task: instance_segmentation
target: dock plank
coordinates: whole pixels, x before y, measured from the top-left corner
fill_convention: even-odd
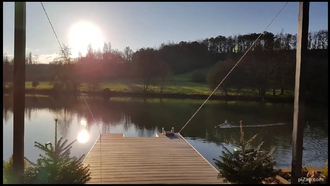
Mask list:
[[[185,140],[181,136],[177,134],[173,137],[168,137],[162,134],[156,134],[156,137],[126,137],[122,134],[102,134],[97,140],[87,155],[83,163],[90,166],[91,180],[86,183],[93,184],[219,184],[224,183],[223,179],[216,178],[219,172],[210,164]]]

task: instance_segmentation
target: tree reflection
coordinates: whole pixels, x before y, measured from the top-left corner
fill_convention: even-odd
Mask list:
[[[10,116],[13,112],[13,106],[12,108],[13,101],[13,97],[9,95],[3,95],[3,118],[5,121],[6,124],[7,122],[8,121]]]
[[[62,137],[67,138],[67,135],[71,124],[72,124],[74,116],[74,113],[69,111],[65,108],[59,111],[55,111],[55,118],[53,119],[58,119],[58,124],[57,122],[58,130],[59,130]]]
[[[111,98],[105,101],[101,98],[85,98],[63,97],[59,98],[49,97],[40,97],[36,98],[26,96],[26,115],[30,118],[34,110],[43,109],[47,109],[54,114],[54,117],[58,119],[58,128],[63,137],[67,136],[70,126],[76,117],[79,123],[82,119],[86,120],[86,130],[90,132],[91,126],[97,126],[104,133],[111,133],[110,128],[121,125],[126,131],[133,126],[139,136],[154,136],[163,126],[167,131],[174,127],[176,132],[181,129],[200,106],[203,100],[196,100],[129,98]],[[293,106],[289,104],[285,105],[281,104],[262,104],[251,102],[209,101],[195,116],[186,127],[182,130],[181,134],[186,137],[196,137],[218,144],[230,142],[232,137],[239,138],[239,128],[225,129],[215,129],[214,126],[222,123],[226,120],[231,121],[238,125],[238,120],[243,120],[243,125],[249,125],[270,124],[283,122],[292,123],[282,126],[267,127],[245,128],[244,130],[247,137],[251,137],[255,134],[259,134],[255,142],[258,143],[265,141],[265,147],[276,146],[280,145],[283,149],[291,148],[291,143],[293,112]],[[306,135],[306,139],[314,140],[317,139],[324,139],[328,134],[323,126],[319,126],[315,124],[308,124],[310,128],[306,128],[307,132],[314,135]],[[312,121],[327,120],[327,110],[318,110],[306,108],[306,120]],[[4,97],[3,108],[3,120],[7,122],[12,112],[12,97]],[[320,118],[323,114],[326,118]]]

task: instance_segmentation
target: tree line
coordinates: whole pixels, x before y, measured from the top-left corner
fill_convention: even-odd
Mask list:
[[[142,48],[134,52],[127,46],[123,52],[111,48],[111,43],[104,43],[103,51],[93,49],[91,43],[87,48],[87,54],[74,59],[70,57],[71,53],[69,46],[65,46],[60,50],[59,57],[50,63],[48,72],[42,76],[38,76],[41,71],[35,71],[27,74],[26,80],[50,81],[56,78],[65,80],[63,87],[69,87],[75,90],[81,82],[89,83],[94,90],[99,82],[121,78],[134,78],[140,80],[145,92],[150,91],[150,85],[154,85],[165,86],[167,78],[171,75],[181,74],[205,67],[213,66],[213,68],[207,77],[202,77],[202,81],[206,79],[211,88],[215,87],[218,83],[231,68],[234,64],[253,43],[254,44],[251,49],[241,62],[221,87],[226,94],[230,88],[241,89],[246,88],[256,90],[263,97],[268,89],[273,89],[275,95],[275,89],[281,89],[280,94],[284,94],[284,90],[293,90],[294,86],[296,45],[297,43],[297,35],[282,32],[275,35],[275,34],[265,31],[256,43],[254,42],[261,33],[253,33],[242,35],[237,35],[225,37],[220,35],[202,40],[189,42],[183,41],[176,43],[162,43],[159,47],[153,48]],[[309,83],[308,87],[308,91],[325,92],[322,88],[327,80],[327,70],[328,30],[319,30],[308,34],[309,67],[308,78]],[[12,76],[11,63],[8,58],[4,55],[3,59],[4,83],[11,80]],[[33,64],[30,53],[27,58],[28,64]]]

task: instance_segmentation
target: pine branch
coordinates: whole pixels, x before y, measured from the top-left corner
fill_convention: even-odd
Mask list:
[[[42,143],[35,142],[35,146],[43,151],[45,155],[40,154],[36,164],[32,164],[26,171],[24,177],[24,183],[35,183],[58,184],[62,183],[73,184],[82,184],[87,182],[90,178],[89,166],[85,166],[82,162],[83,154],[80,158],[74,157],[70,157],[70,151],[75,140],[67,145],[66,144],[68,140],[65,140],[62,144],[62,138],[60,138],[54,149],[52,144],[46,145],[40,144]]]
[[[274,152],[274,148],[269,152],[264,152],[260,150],[264,142],[261,142],[256,148],[250,143],[258,136],[256,135],[246,141],[244,138],[244,133],[241,126],[241,135],[239,140],[233,140],[240,149],[233,152],[233,153],[223,146],[222,156],[219,156],[221,160],[214,159],[215,165],[219,168],[219,172],[218,178],[221,177],[225,180],[233,183],[258,184],[262,183],[262,180],[269,177],[275,177],[276,174],[273,167],[276,163],[271,156]],[[240,123],[242,127],[242,122],[240,122]]]

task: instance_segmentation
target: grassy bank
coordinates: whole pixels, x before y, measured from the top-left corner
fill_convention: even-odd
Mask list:
[[[114,97],[135,97],[166,98],[189,99],[201,99],[205,100],[211,93],[212,91],[206,83],[197,83],[189,81],[175,81],[173,80],[169,81],[168,85],[161,95],[158,87],[150,87],[151,91],[146,94],[143,94],[143,90],[141,84],[135,80],[122,79],[122,80],[111,81],[100,83],[95,92],[89,91],[88,84],[83,82],[80,86],[80,91],[95,96],[103,96],[102,92],[104,88],[108,88],[112,91],[111,96]],[[241,90],[232,89],[228,91],[228,96],[226,97],[224,92],[219,88],[210,99],[234,101],[261,101],[258,91],[249,89],[239,89]],[[25,94],[38,95],[54,95],[53,85],[49,82],[39,82],[39,85],[35,88],[32,87],[32,82],[26,82],[25,86],[26,90]],[[280,95],[280,89],[276,89],[276,96],[273,95],[273,90],[269,89],[266,93],[264,101],[269,102],[278,103],[282,102],[289,103],[293,103],[293,91],[284,91],[284,95]],[[324,103],[315,102],[312,98],[307,97],[306,104],[311,105],[319,105]],[[72,92],[66,92],[62,91],[60,95],[67,96],[72,95]],[[2,92],[6,94],[11,94],[13,90],[6,89]]]
[[[163,93],[166,94],[174,94],[197,95],[210,95],[213,90],[210,89],[207,83],[197,83],[189,81],[174,81],[170,80]],[[117,80],[115,81],[110,81],[101,83],[97,86],[96,91],[101,91],[106,88],[108,88],[112,91],[118,92],[137,93],[143,93],[142,85],[135,80]],[[245,89],[239,89],[241,90],[234,89],[230,89],[227,95],[234,96],[259,96],[257,90]],[[53,85],[49,82],[43,81],[45,82],[39,82],[39,85],[35,88],[32,87],[32,82],[26,82],[24,87],[28,90],[42,91],[47,90],[53,90]],[[283,97],[292,97],[293,95],[292,91],[285,91],[284,95],[280,96],[280,91],[278,88],[276,91],[276,96]],[[159,94],[160,92],[159,87],[155,86],[150,86],[150,93]],[[87,82],[80,85],[80,90],[84,92],[89,90]],[[220,87],[213,95],[224,96],[225,94]],[[272,96],[274,91],[270,88],[266,93],[267,96]],[[10,88],[11,84],[7,84],[6,88]]]
[[[206,76],[212,67],[207,67],[192,71],[187,73],[171,76],[165,89],[162,94],[167,95],[180,95],[181,97],[185,94],[188,97],[204,97],[210,95],[213,90],[211,90],[206,82],[192,82],[194,73],[198,73],[202,74]],[[99,83],[95,91],[100,93],[103,89],[108,88],[112,91],[117,95],[140,95],[143,91],[143,89],[139,79],[117,79]],[[53,86],[51,82],[45,81],[39,81],[39,85],[35,88],[32,87],[32,81],[25,82],[25,87],[29,93],[34,93],[47,94],[52,92]],[[232,97],[250,97],[257,98],[260,96],[256,90],[246,89],[232,89],[228,91],[228,95]],[[293,94],[292,91],[285,91],[283,95],[279,96],[280,92],[279,88],[276,92],[276,97],[280,99],[287,99],[292,98]],[[160,94],[160,88],[157,86],[149,86],[149,95]],[[90,90],[88,83],[80,83],[80,91],[85,92]],[[213,95],[219,98],[225,96],[225,94],[220,87]],[[266,97],[273,97],[273,90],[271,89],[266,92]],[[5,86],[8,88],[12,86],[10,82]]]
[[[208,84],[205,82],[200,83],[192,81],[194,73],[198,73],[203,74],[206,76],[212,67],[207,67],[192,71],[187,73],[171,76],[163,94],[175,94],[192,96],[197,95],[202,96],[206,96],[210,95],[213,90],[210,89]],[[141,81],[137,79],[118,79],[105,82],[101,82],[96,88],[96,91],[101,91],[106,88],[108,88],[112,91],[124,94],[139,94],[143,92]],[[39,81],[39,85],[35,88],[32,87],[32,81],[25,82],[25,88],[34,92],[49,92],[53,87],[52,82],[44,81]],[[259,97],[259,93],[255,90],[247,89],[232,89],[228,91],[228,95],[236,97],[236,96]],[[285,91],[283,96],[279,96],[281,90],[277,89],[276,92],[277,97],[291,98],[293,95],[292,91]],[[156,86],[150,86],[149,89],[151,94],[160,94],[160,89]],[[90,90],[87,83],[80,83],[80,91],[86,92]],[[216,96],[225,96],[224,91],[220,88],[213,94]],[[266,92],[266,96],[272,96],[274,90],[270,89]],[[9,87],[12,85],[10,83],[5,87]]]

